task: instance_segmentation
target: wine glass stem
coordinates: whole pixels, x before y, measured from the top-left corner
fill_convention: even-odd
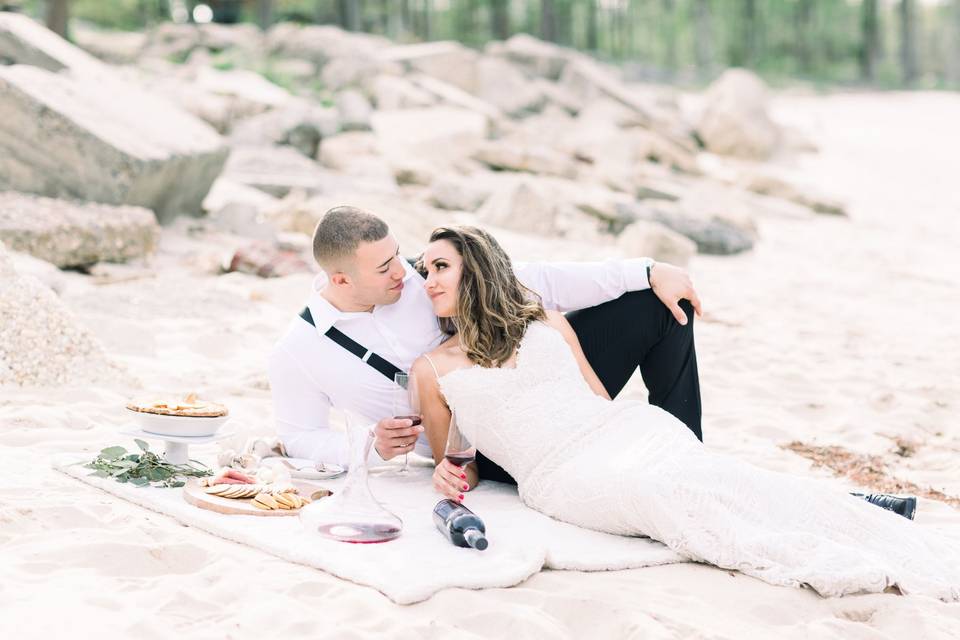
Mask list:
[[[408,472],[409,454],[405,454],[404,457],[404,461],[402,469],[401,467],[401,472]]]

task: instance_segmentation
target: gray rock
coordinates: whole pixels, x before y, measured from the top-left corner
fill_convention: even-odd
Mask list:
[[[235,148],[223,173],[223,178],[233,182],[256,188],[276,197],[283,197],[296,190],[312,195],[334,190],[342,179],[289,147],[269,147],[241,147]]]
[[[339,57],[331,60],[322,67],[321,78],[326,89],[336,92],[348,88],[361,88],[366,86],[375,78],[383,74],[398,76],[402,73],[399,65],[375,58],[355,57]]]
[[[845,207],[840,201],[820,193],[813,187],[796,185],[785,179],[770,173],[752,172],[742,174],[740,182],[743,187],[758,194],[781,198],[809,208],[818,213],[845,216],[846,212]]]
[[[635,94],[617,78],[614,73],[593,60],[581,57],[565,66],[560,82],[563,87],[585,104],[599,97],[606,97],[626,107],[635,113],[638,123],[650,127],[655,121],[655,114],[648,101],[641,95]]]
[[[147,34],[140,32],[114,31],[106,31],[82,26],[74,22],[71,31],[71,35],[74,42],[85,51],[105,62],[112,64],[132,64],[138,59],[147,42]]]
[[[407,79],[391,75],[378,75],[368,83],[368,89],[378,110],[394,110],[425,107],[435,104],[437,100],[436,96],[416,86]]]
[[[289,145],[307,157],[316,158],[322,140],[336,134],[340,128],[339,114],[336,109],[319,106],[305,100],[296,100],[287,106],[245,119],[234,123],[229,139],[231,146]]]
[[[430,185],[430,202],[441,209],[460,211],[475,211],[493,192],[493,186],[480,184],[469,176],[445,175],[434,180]]]
[[[451,106],[472,111],[487,118],[492,127],[507,116],[500,109],[453,85],[424,74],[412,73],[406,77],[417,87],[436,97],[439,101]]]
[[[438,41],[391,47],[380,52],[380,60],[398,64],[407,71],[416,71],[457,87],[471,94],[476,94],[478,88],[477,63],[481,57],[478,53],[458,43],[450,41]]]
[[[517,34],[505,41],[490,43],[486,49],[486,53],[502,57],[523,68],[534,75],[554,81],[559,79],[566,65],[576,55],[571,50],[543,41],[526,34]]]
[[[513,230],[536,234],[555,235],[559,232],[558,219],[561,215],[561,204],[532,180],[521,179],[493,193],[477,211],[477,216],[482,222]]]
[[[162,222],[178,214],[199,212],[202,199],[222,169],[228,152],[220,137],[209,126],[170,105],[110,76],[72,76],[52,73],[31,66],[0,67],[0,189],[23,191],[42,195],[108,203],[145,206],[153,210]]]
[[[369,102],[362,93],[356,90],[349,89],[338,94],[335,99],[336,106],[339,114],[341,129],[345,131],[362,131],[371,129],[371,118],[373,110]]]
[[[684,267],[688,264],[691,257],[697,253],[697,244],[692,240],[660,223],[648,221],[639,221],[628,225],[618,237],[617,243],[624,251],[627,257],[648,257],[675,265]]]
[[[524,141],[505,139],[486,142],[474,155],[475,159],[494,169],[526,172],[543,175],[552,175],[569,178],[577,176],[577,166],[572,158],[547,145]]]
[[[780,142],[781,132],[769,117],[767,109],[768,96],[766,87],[756,74],[743,69],[728,69],[710,87],[705,96],[706,104],[697,126],[697,132],[707,149],[715,153],[754,159],[766,159],[772,155]]]
[[[0,12],[0,64],[22,64],[39,67],[52,72],[68,70],[102,73],[105,69],[102,63],[80,49],[70,44],[38,23],[24,15],[10,12]]]
[[[93,204],[81,204],[11,192],[2,192],[0,196],[0,238],[11,250],[24,252],[62,268],[84,266],[103,261],[120,262],[145,256],[153,252],[159,237],[159,228],[151,211],[137,207],[121,207]]]
[[[63,292],[66,285],[66,276],[57,266],[45,260],[40,259],[26,253],[14,251],[7,251],[14,268],[19,275],[33,277],[59,295]],[[0,278],[4,275],[0,265]]]
[[[492,57],[483,57],[476,64],[476,95],[481,99],[493,105],[512,117],[516,117],[539,111],[545,104],[547,97],[538,85],[532,82],[514,66],[505,60]]]
[[[466,171],[469,158],[483,143],[489,131],[487,119],[481,114],[468,110],[446,106],[436,106],[427,108],[386,111],[376,111],[372,121],[376,142],[372,143],[377,153],[381,154],[392,164],[399,166],[408,165],[414,161],[423,165],[432,166],[431,173],[437,175],[455,170]]]
[[[699,252],[704,254],[721,255],[735,254],[751,249],[754,243],[753,236],[730,222],[717,217],[702,216],[687,212],[678,207],[668,207],[669,202],[655,205],[640,205],[635,203],[618,205],[624,218],[631,217],[636,220],[656,222],[694,241]]]

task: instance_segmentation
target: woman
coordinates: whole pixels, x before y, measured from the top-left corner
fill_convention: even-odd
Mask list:
[[[474,464],[462,469],[442,459],[451,409],[456,409],[458,424],[469,440],[516,479],[521,501],[544,514],[587,528],[623,535],[648,535],[689,558],[746,573],[777,585],[809,585],[824,596],[883,591],[893,586],[906,593],[922,593],[948,600],[960,600],[960,555],[946,542],[903,518],[809,480],[764,470],[707,450],[682,423],[667,412],[643,402],[611,402],[585,358],[574,333],[561,314],[546,311],[514,277],[509,259],[489,233],[470,227],[436,229],[421,262],[434,311],[451,338],[413,364],[420,382],[421,406],[429,440],[438,464],[433,479],[438,490],[458,498],[478,481]]]

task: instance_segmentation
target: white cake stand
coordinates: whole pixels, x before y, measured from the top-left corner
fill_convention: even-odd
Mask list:
[[[232,436],[235,432],[231,430],[226,430],[209,436],[171,436],[152,433],[143,430],[137,427],[131,427],[120,432],[121,434],[143,439],[161,440],[165,444],[164,457],[170,464],[186,464],[190,459],[189,446],[193,444],[198,445],[216,442]]]

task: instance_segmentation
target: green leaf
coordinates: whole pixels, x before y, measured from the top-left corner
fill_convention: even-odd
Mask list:
[[[100,456],[105,460],[111,461],[119,458],[126,454],[126,448],[119,446],[114,446],[103,449],[100,453]]]
[[[149,445],[144,441],[140,439],[134,439],[134,440],[137,445],[142,451],[147,452],[149,451]]]
[[[103,470],[98,470],[91,474],[90,475],[97,477],[108,477],[111,475],[110,474]]]
[[[147,486],[150,482],[147,478],[141,477],[135,477],[130,479],[131,484],[140,487]]]

